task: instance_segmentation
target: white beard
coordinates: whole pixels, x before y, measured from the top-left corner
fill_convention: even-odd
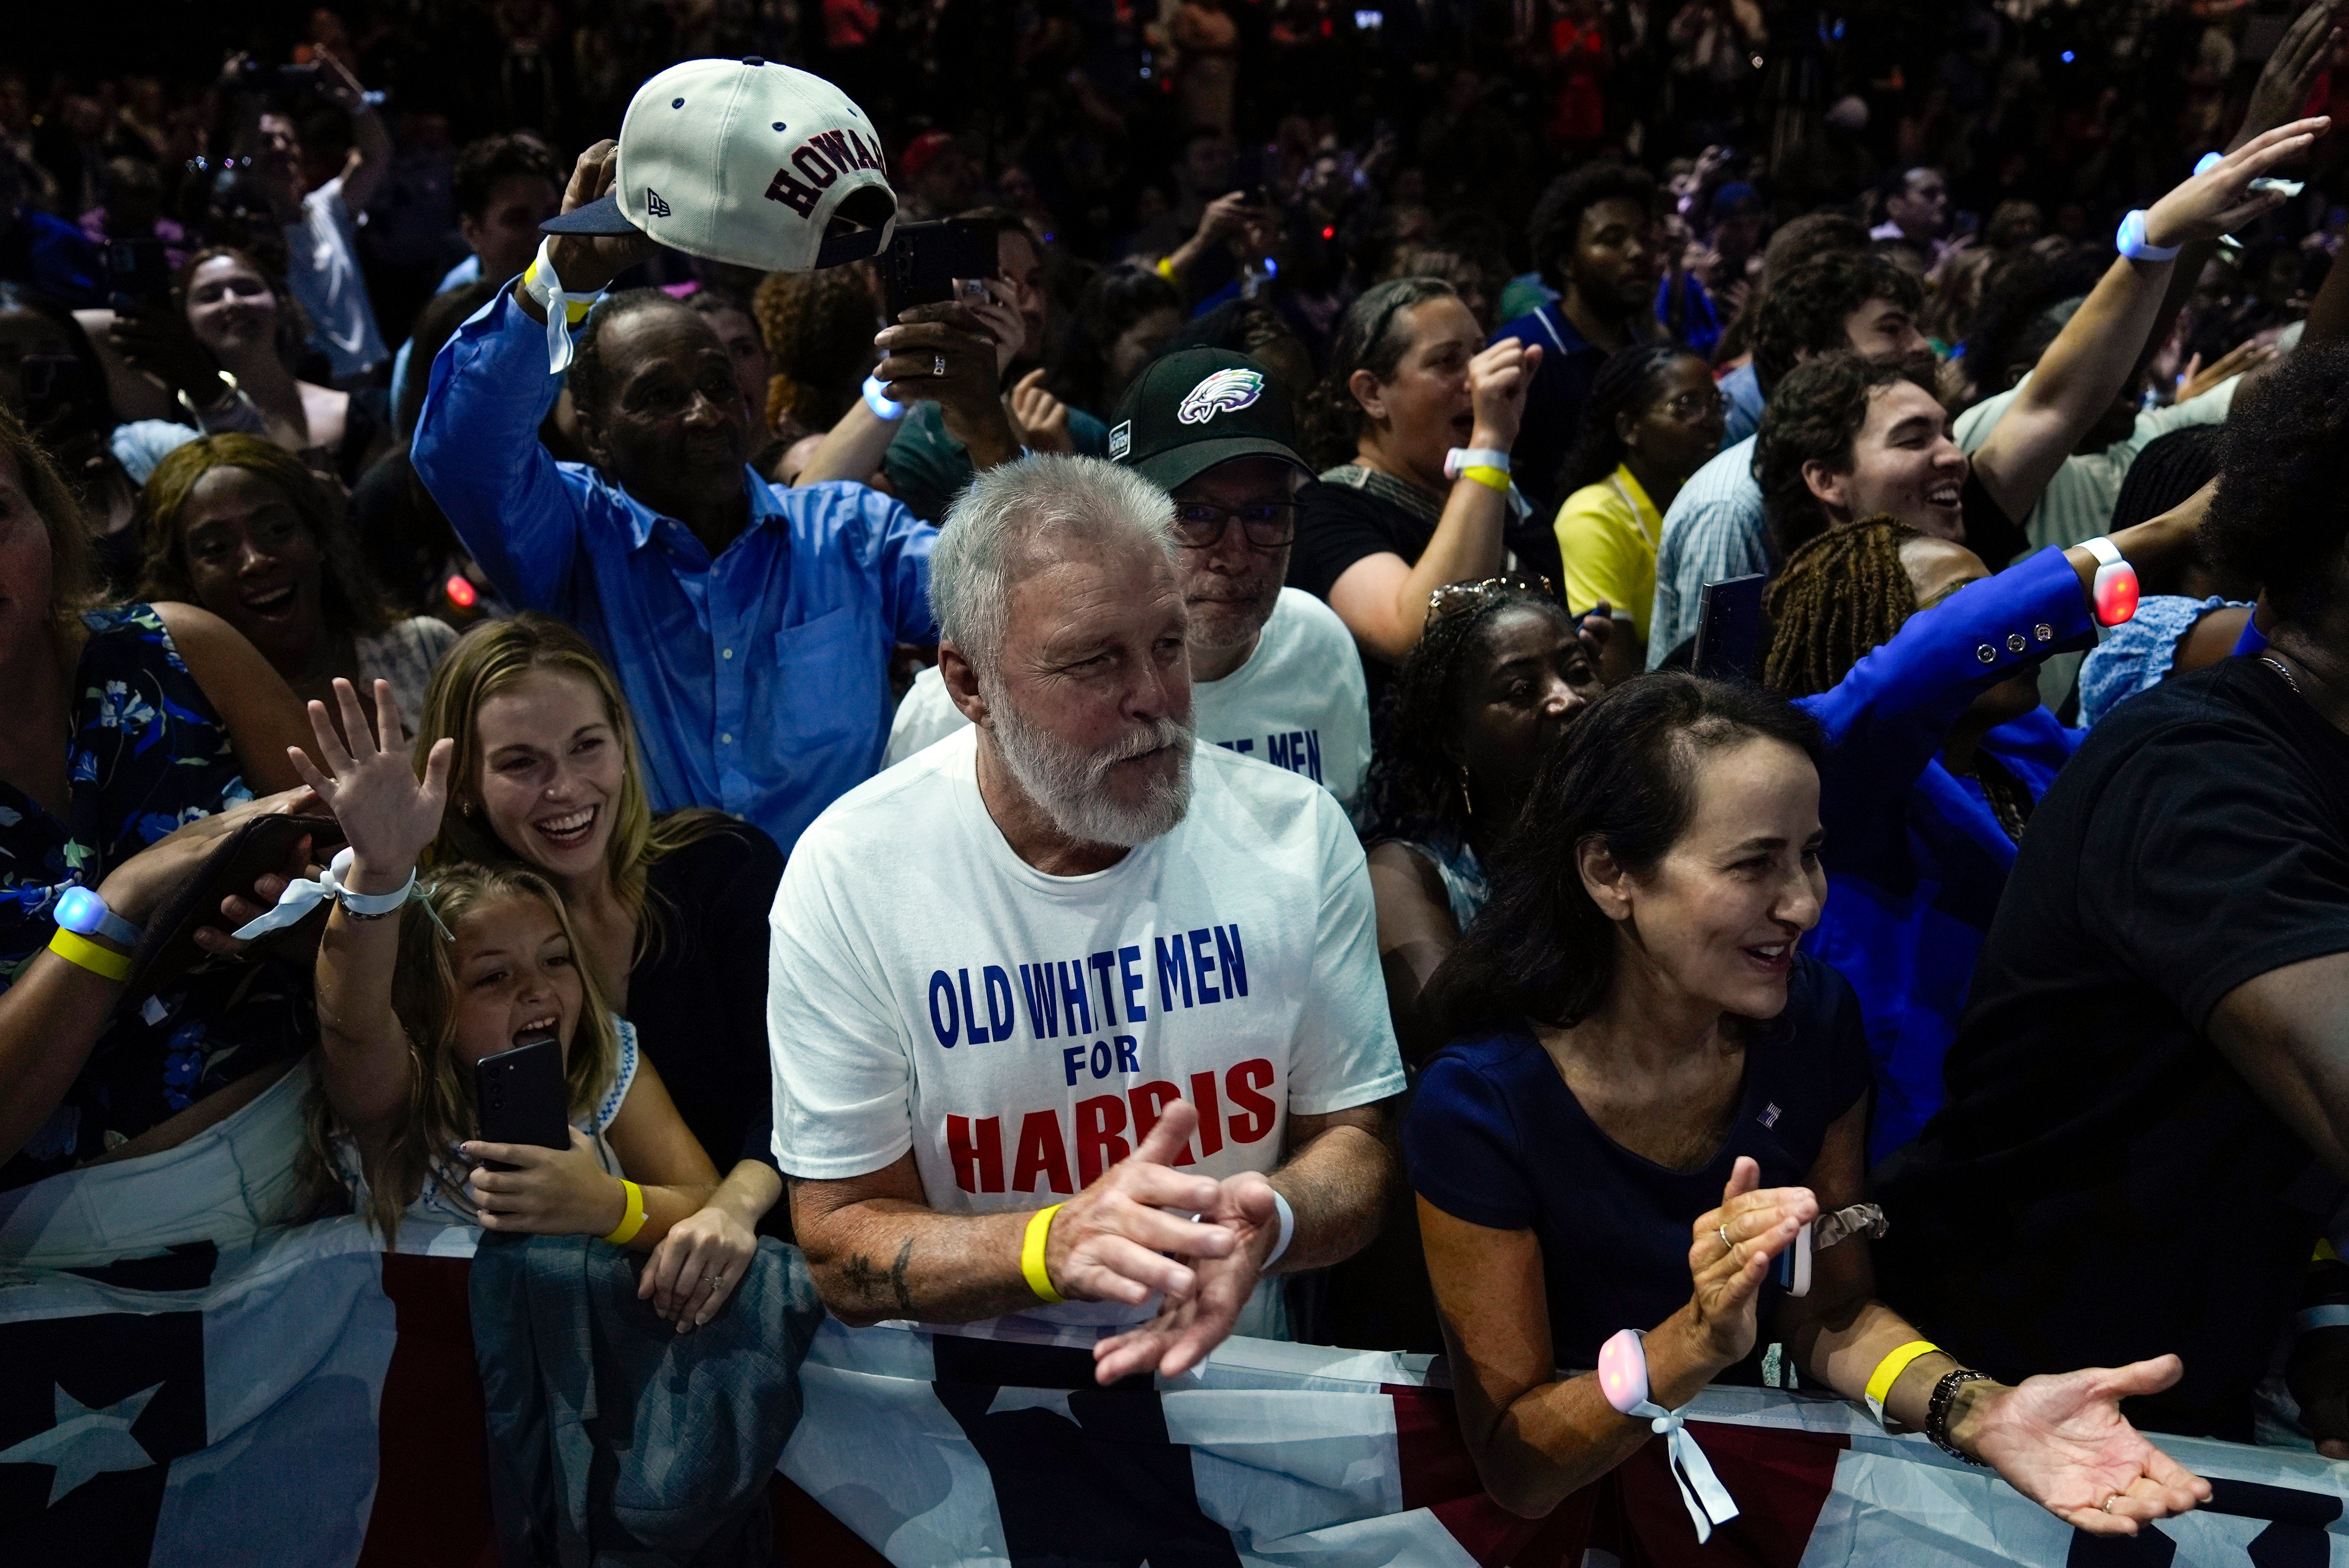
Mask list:
[[[1079,842],[1126,848],[1134,847],[1171,831],[1185,816],[1191,791],[1190,754],[1195,736],[1192,725],[1168,718],[1143,727],[1115,745],[1099,752],[1081,750],[1024,720],[991,682],[983,683],[1000,755],[1015,779],[1060,831]],[[1177,767],[1172,781],[1153,782],[1145,798],[1136,806],[1121,805],[1111,793],[1107,774],[1117,763],[1169,746],[1176,748]]]

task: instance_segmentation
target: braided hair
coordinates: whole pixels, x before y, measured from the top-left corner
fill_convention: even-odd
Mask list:
[[[1463,707],[1458,688],[1463,674],[1486,646],[1485,633],[1504,610],[1528,606],[1570,624],[1570,617],[1557,599],[1527,588],[1500,587],[1484,592],[1464,606],[1429,619],[1421,638],[1398,671],[1383,707],[1377,745],[1364,791],[1377,826],[1373,837],[1422,837],[1433,827],[1465,841],[1470,810],[1461,768],[1445,751]]]
[[[1765,621],[1772,628],[1764,672],[1766,686],[1790,700],[1831,689],[1869,651],[1891,638],[1918,607],[1912,585],[1900,556],[1901,546],[1920,532],[1889,516],[1880,516],[1819,534],[1795,551],[1764,593]]]
[[[1580,435],[1563,468],[1554,491],[1562,499],[1585,487],[1604,481],[1625,459],[1628,446],[1619,426],[1623,416],[1640,417],[1655,400],[1667,375],[1682,358],[1702,358],[1677,343],[1631,346],[1614,354],[1602,364],[1588,394]]]

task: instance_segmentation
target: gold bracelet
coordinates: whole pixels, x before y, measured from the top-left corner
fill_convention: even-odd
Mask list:
[[[1478,465],[1464,469],[1462,476],[1505,495],[1510,491],[1512,485],[1510,474],[1499,469],[1484,465]]]
[[[646,1222],[647,1215],[642,1189],[636,1182],[622,1178],[626,1203],[626,1212],[620,1223],[602,1239],[607,1244],[624,1246],[636,1236]]]
[[[1036,1212],[1027,1223],[1021,1253],[1021,1270],[1030,1289],[1041,1301],[1058,1305],[1065,1299],[1055,1288],[1050,1276],[1045,1256],[1050,1222],[1062,1205],[1057,1203]]]
[[[132,964],[130,957],[98,944],[73,932],[58,926],[47,945],[50,951],[68,962],[112,982],[126,982],[131,973]]]

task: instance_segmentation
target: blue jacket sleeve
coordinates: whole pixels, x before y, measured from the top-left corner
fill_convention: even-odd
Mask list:
[[[869,503],[886,510],[875,528],[880,573],[884,585],[887,617],[897,640],[909,644],[935,645],[939,635],[928,598],[931,556],[939,530],[916,517],[904,504],[868,490]]]
[[[2094,625],[2075,571],[2062,551],[2051,547],[1911,616],[1897,635],[1859,660],[1835,688],[1797,701],[1823,726],[1828,750],[1822,774],[1822,816],[1833,836],[1837,816],[1874,804],[1899,803],[1945,741],[1949,729],[1979,693],[2054,654],[2094,645]]]
[[[569,616],[569,587],[582,532],[581,499],[564,480],[556,461],[537,440],[538,427],[562,390],[562,379],[546,372],[545,328],[515,305],[510,291],[502,291],[459,329],[432,362],[429,385],[411,447],[414,468],[467,548],[503,594],[518,605]]]

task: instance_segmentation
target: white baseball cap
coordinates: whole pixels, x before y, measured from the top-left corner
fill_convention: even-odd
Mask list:
[[[638,232],[691,255],[767,271],[806,272],[874,255],[886,247],[894,232],[897,203],[886,178],[879,137],[863,111],[834,84],[803,70],[755,57],[684,61],[648,78],[634,95],[619,133],[616,188],[601,200],[541,224],[543,233],[618,234]]]

